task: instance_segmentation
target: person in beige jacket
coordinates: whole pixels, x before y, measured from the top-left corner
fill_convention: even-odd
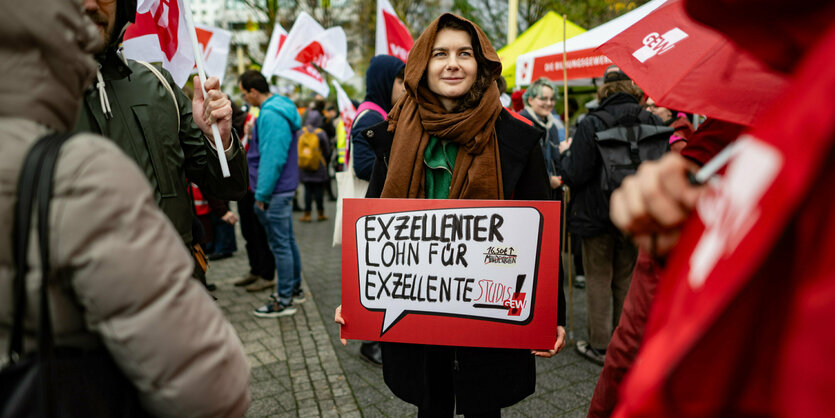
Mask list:
[[[56,346],[93,347],[104,345],[136,388],[145,409],[156,416],[185,417],[241,417],[249,407],[249,372],[242,346],[234,330],[198,282],[189,279],[194,265],[174,227],[156,205],[150,187],[140,170],[112,143],[92,134],[77,134],[64,145],[57,164],[50,218],[52,269],[56,273],[48,285]],[[12,286],[14,271],[11,242],[17,183],[23,159],[31,145],[46,133],[68,131],[76,120],[83,89],[89,85],[97,67],[89,53],[100,40],[91,21],[82,14],[79,0],[31,0],[8,5],[0,15],[0,204],[0,368],[6,363],[13,309]],[[25,350],[35,350],[40,274],[36,251],[29,251]]]

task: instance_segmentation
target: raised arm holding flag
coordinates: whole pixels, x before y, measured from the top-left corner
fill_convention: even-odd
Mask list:
[[[185,11],[180,0],[142,1],[138,6],[136,0],[116,0],[109,3],[85,0],[84,10],[98,26],[106,46],[95,53],[100,69],[96,84],[86,92],[76,130],[98,133],[109,138],[139,165],[153,188],[156,202],[172,222],[187,246],[192,246],[192,210],[186,187],[186,178],[195,183],[204,191],[220,199],[237,200],[245,193],[247,186],[247,165],[240,143],[231,130],[231,103],[220,90],[218,78],[212,76],[203,83],[195,77],[195,97],[191,102],[180,89],[175,79],[181,75],[169,73],[166,67],[179,71],[183,56],[192,56],[185,70],[188,76],[194,64],[192,52],[187,38],[182,38],[182,15]],[[124,43],[127,49],[130,40],[156,39],[156,47],[162,56],[163,68],[153,67],[155,71],[131,59],[126,59],[117,51],[123,32],[128,40]],[[224,157],[228,160],[231,176],[224,179],[214,144],[206,138],[211,134],[211,122],[217,122]],[[129,22],[138,22],[123,31]]]

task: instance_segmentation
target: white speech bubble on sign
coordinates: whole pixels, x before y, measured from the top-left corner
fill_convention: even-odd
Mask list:
[[[361,304],[368,310],[385,312],[381,336],[408,314],[449,316],[524,325],[531,320],[543,218],[537,209],[530,207],[477,207],[388,213],[363,216],[356,222],[358,281]]]

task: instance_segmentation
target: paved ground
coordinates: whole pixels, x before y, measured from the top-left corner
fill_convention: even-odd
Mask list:
[[[242,239],[238,233],[238,251],[234,257],[212,263],[208,280],[217,285],[218,304],[235,327],[244,344],[252,372],[251,389],[253,401],[247,417],[281,416],[316,417],[396,417],[417,415],[416,408],[394,397],[384,384],[381,369],[362,360],[358,354],[359,342],[350,341],[345,348],[338,341],[338,325],[333,323],[334,308],[340,303],[340,249],[331,247],[333,220],[306,224],[295,221],[294,228],[302,258],[304,281],[303,285],[307,298],[294,316],[277,319],[257,319],[250,312],[267,301],[268,291],[252,294],[232,285],[233,281],[249,271]],[[550,359],[537,359],[537,386],[534,394],[518,404],[503,410],[504,417],[534,417],[553,416],[584,417],[601,368],[579,357],[569,345],[563,352]],[[585,292],[574,288],[574,338],[585,338]],[[327,213],[332,219],[335,205],[326,201]]]

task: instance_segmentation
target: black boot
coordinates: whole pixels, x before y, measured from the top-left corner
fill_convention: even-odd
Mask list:
[[[380,342],[363,342],[361,346],[360,353],[362,358],[373,364],[378,366],[382,366],[382,360],[381,347]]]

